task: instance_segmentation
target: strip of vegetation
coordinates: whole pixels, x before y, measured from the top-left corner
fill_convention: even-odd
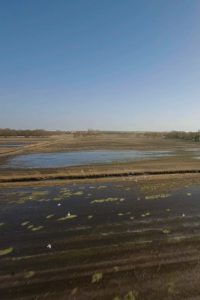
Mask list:
[[[59,135],[65,133],[67,132],[59,131],[49,131],[41,129],[29,130],[30,129],[24,130],[18,130],[7,128],[4,129],[0,128],[0,137],[20,137],[18,136],[25,137],[42,137],[46,136]]]
[[[120,177],[138,176],[159,175],[190,174],[198,174],[200,173],[200,169],[191,170],[193,169],[189,170],[172,170],[156,171],[134,172],[128,171],[130,172],[109,173],[104,173],[94,174],[96,173],[91,174],[63,175],[55,174],[53,177],[52,175],[48,176],[42,177],[39,175],[27,177],[21,176],[23,177],[9,177],[11,178],[6,177],[0,178],[0,183],[4,183],[25,182],[45,181],[54,180],[73,180],[90,179]]]

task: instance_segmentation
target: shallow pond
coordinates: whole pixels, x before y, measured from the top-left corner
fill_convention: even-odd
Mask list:
[[[25,155],[21,155],[11,159],[4,165],[1,167],[18,168],[51,168],[55,167],[76,166],[80,165],[101,164],[107,164],[117,162],[134,161],[139,160],[150,159],[154,159],[173,155],[172,151],[139,151],[131,150],[121,151],[99,150],[97,151],[87,151],[67,152],[47,153],[31,154]]]

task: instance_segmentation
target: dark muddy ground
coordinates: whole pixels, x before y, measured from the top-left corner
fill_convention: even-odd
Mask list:
[[[22,187],[6,189],[1,188],[0,201],[0,299],[35,300],[48,299],[111,299],[115,300],[156,299],[199,299],[200,295],[200,184],[187,184],[187,179],[181,184],[174,184],[174,180],[160,183],[146,182],[139,183],[132,180],[127,181],[75,184],[50,187]]]

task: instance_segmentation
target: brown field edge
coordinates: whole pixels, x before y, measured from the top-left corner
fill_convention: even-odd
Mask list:
[[[200,169],[190,169],[188,170],[166,170],[160,171],[162,170],[148,171],[132,171],[124,172],[112,173],[88,174],[81,174],[65,175],[57,174],[49,176],[26,176],[7,178],[0,178],[0,183],[24,182],[38,181],[57,180],[76,180],[87,179],[108,178],[136,176],[160,175],[192,174],[196,174],[200,173]]]

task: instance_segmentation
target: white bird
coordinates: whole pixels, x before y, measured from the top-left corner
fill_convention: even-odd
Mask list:
[[[53,248],[52,247],[51,244],[48,244],[47,247],[49,249]]]

